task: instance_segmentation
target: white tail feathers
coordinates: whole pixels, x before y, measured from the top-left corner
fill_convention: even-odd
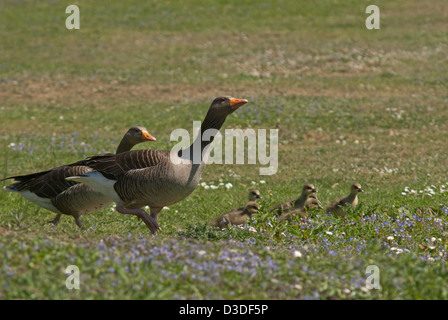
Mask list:
[[[96,171],[92,171],[82,175],[67,177],[66,180],[73,181],[86,184],[87,185],[94,190],[104,195],[115,202],[120,202],[121,200],[116,192],[115,193],[114,185],[116,182],[116,180],[108,179],[101,174],[100,172]]]

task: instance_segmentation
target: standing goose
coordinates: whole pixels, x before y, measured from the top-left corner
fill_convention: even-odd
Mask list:
[[[182,200],[194,191],[198,184],[210,151],[210,144],[228,116],[241,106],[249,101],[227,97],[217,97],[212,103],[201,126],[200,133],[191,146],[178,152],[166,150],[136,150],[114,155],[97,156],[79,162],[95,171],[67,178],[72,181],[84,183],[111,199],[117,204],[116,209],[120,213],[134,215],[142,219],[152,233],[161,230],[157,222],[157,215],[163,207],[176,203]],[[150,208],[151,216],[141,208],[147,204]]]
[[[351,191],[349,195],[345,197],[341,197],[333,201],[328,205],[326,209],[327,213],[332,213],[338,216],[342,217],[346,215],[342,207],[349,205],[350,205],[355,208],[358,203],[358,194],[362,192],[364,192],[363,191],[360,184],[359,183],[355,183],[351,185]]]
[[[229,226],[236,225],[242,225],[246,223],[252,216],[257,213],[260,208],[259,204],[254,201],[250,201],[240,210],[234,210],[230,212],[226,213],[215,219],[209,224],[214,227],[225,228]]]
[[[281,215],[283,213],[287,213],[293,210],[298,209],[303,209],[305,205],[305,203],[309,196],[310,195],[317,192],[313,184],[305,184],[302,189],[302,193],[301,194],[297,199],[284,202],[271,207],[267,210],[272,211],[276,214]]]
[[[304,208],[301,208],[295,209],[287,213],[286,213],[279,217],[278,221],[281,222],[288,220],[291,221],[295,216],[299,215],[305,218],[310,210],[313,210],[317,208],[319,209],[323,209],[323,208],[320,202],[317,198],[317,197],[314,193],[309,195],[305,203],[305,204]]]
[[[17,192],[26,199],[50,211],[57,213],[56,217],[50,222],[57,225],[62,214],[73,216],[77,225],[82,229],[83,225],[79,215],[90,213],[102,209],[111,203],[111,200],[85,185],[65,180],[66,178],[77,174],[82,174],[91,171],[90,167],[79,165],[65,165],[49,170],[26,175],[8,177],[0,181],[8,179],[13,179],[17,181],[11,185],[3,187],[6,191]],[[156,140],[145,128],[136,126],[129,129],[121,140],[116,152],[121,153],[129,150],[136,145],[142,142]]]

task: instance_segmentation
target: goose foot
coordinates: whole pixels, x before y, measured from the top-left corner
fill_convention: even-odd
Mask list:
[[[79,228],[84,229],[84,226],[82,222],[79,217],[79,216],[75,217],[74,216],[75,222]]]
[[[61,215],[62,214],[57,214],[55,218],[52,220],[50,220],[46,223],[52,224],[56,226],[59,222]]]
[[[142,209],[127,209],[120,205],[116,205],[116,209],[119,213],[126,214],[131,214],[136,216],[142,220],[150,230],[152,234],[155,234],[156,232],[161,230],[161,229],[156,220],[145,211]]]

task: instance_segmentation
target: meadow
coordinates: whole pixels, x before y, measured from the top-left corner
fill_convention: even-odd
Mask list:
[[[279,129],[279,165],[276,175],[258,175],[261,165],[211,164],[203,172],[201,184],[188,198],[161,211],[158,221],[163,231],[153,236],[139,219],[118,214],[113,207],[82,217],[86,229],[80,230],[71,217],[63,216],[57,227],[47,223],[55,215],[13,194],[0,190],[0,299],[448,299],[448,142],[448,1],[434,0],[430,5],[416,0],[376,1],[381,11],[381,30],[367,30],[365,24],[367,2],[348,0],[302,1],[152,1],[17,1],[0,1],[0,177],[41,171],[103,152],[114,152],[121,137],[131,125],[144,125],[157,140],[135,148],[171,149],[170,133],[177,128],[192,129],[192,122],[202,120],[213,98],[226,94],[250,101],[227,118],[223,128]],[[304,183],[313,183],[324,206],[337,197],[348,194],[352,182],[359,182],[364,189],[359,205],[343,219],[315,210],[307,218],[281,224],[266,210],[269,206],[298,196]],[[220,230],[207,226],[210,220],[229,210],[245,204],[249,188],[258,188],[262,195],[260,212],[245,227]],[[80,7],[80,30],[65,29],[65,7],[73,3]],[[81,277],[80,290],[66,289],[66,266],[78,265]],[[366,269],[373,264],[380,272],[380,289],[368,289]]]

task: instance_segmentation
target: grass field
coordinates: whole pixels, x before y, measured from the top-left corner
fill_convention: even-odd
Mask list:
[[[300,1],[153,1],[39,1],[6,1],[0,3],[0,177],[44,170],[103,152],[113,152],[128,126],[144,125],[158,140],[137,148],[171,149],[170,132],[178,127],[192,131],[192,120],[202,120],[214,96],[230,95],[251,101],[227,118],[224,128],[279,129],[279,169],[274,176],[259,176],[260,165],[208,165],[202,177],[203,184],[191,196],[161,212],[158,219],[163,231],[152,237],[142,222],[109,209],[81,217],[86,227],[80,231],[71,217],[63,216],[57,227],[46,223],[55,215],[24,200],[18,195],[0,191],[0,299],[448,299],[448,142],[448,1],[434,0],[431,5],[415,0],[376,1],[381,11],[381,30],[366,30],[365,23],[367,2],[350,0]],[[324,206],[335,198],[348,193],[350,183],[357,181],[364,187],[359,206],[344,220],[316,210],[304,221],[281,224],[265,210],[269,206],[298,196],[304,183],[313,183]],[[253,228],[218,230],[206,226],[211,219],[246,202],[248,189],[258,187],[262,193],[261,212],[251,223]],[[80,7],[81,29],[67,31],[65,7],[71,3]],[[78,265],[81,276],[80,290],[67,290],[65,268],[70,265]],[[366,288],[366,269],[370,264],[379,267],[381,289]]]

